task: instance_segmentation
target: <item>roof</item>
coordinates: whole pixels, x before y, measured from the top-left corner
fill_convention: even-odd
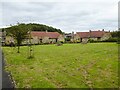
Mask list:
[[[86,38],[90,37],[90,36],[89,32],[77,32],[78,35],[82,38]]]
[[[82,38],[89,38],[87,37],[95,38],[102,37],[105,33],[109,33],[105,31],[103,31],[97,30],[99,31],[95,31],[83,32],[79,32],[75,33],[77,34]]]
[[[36,31],[32,31],[31,34],[32,36],[36,36],[40,38],[48,37],[52,39],[53,38],[57,38],[61,35],[57,32],[44,32]]]
[[[90,33],[90,37],[102,37],[105,33],[105,31],[91,31]]]
[[[65,33],[64,35],[67,37],[72,37],[74,35],[71,33]]]

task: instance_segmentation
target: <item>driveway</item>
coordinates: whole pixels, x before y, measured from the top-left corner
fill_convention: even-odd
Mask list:
[[[9,73],[5,71],[5,66],[4,53],[3,55],[1,50],[0,53],[2,57],[1,60],[2,58],[2,89],[13,88],[14,88],[14,83],[13,85],[12,81],[11,77]]]

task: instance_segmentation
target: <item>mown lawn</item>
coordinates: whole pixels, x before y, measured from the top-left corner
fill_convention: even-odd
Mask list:
[[[17,86],[15,87],[20,88],[70,88],[91,88],[89,87],[98,88],[117,88],[118,86],[118,44],[114,43],[90,43],[86,44],[64,44],[63,46],[47,45],[41,45],[33,46],[34,54],[34,58],[32,59],[27,59],[28,55],[28,47],[24,46],[21,47],[19,55],[17,52],[17,48],[3,47],[3,49],[5,56],[7,64],[6,70],[7,70],[12,73],[12,75],[15,81]]]

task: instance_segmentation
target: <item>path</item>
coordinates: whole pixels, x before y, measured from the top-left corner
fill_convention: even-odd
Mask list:
[[[12,81],[10,77],[10,75],[7,71],[6,73],[4,66],[5,68],[5,64],[4,55],[2,53],[2,86],[3,90],[5,88],[14,88],[14,83],[13,85]]]

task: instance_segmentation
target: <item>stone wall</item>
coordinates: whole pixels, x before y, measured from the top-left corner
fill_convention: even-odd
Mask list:
[[[44,37],[42,40],[43,43],[50,43],[50,41],[49,37]]]
[[[101,41],[109,39],[111,37],[112,37],[110,33],[105,33],[101,39],[100,38]]]
[[[91,38],[89,39],[96,41],[100,39],[97,38]]]
[[[81,42],[80,36],[77,34],[74,36],[74,42]]]
[[[82,42],[87,43],[89,39],[87,38],[82,38]]]
[[[65,39],[63,35],[61,35],[58,37],[58,41],[63,42],[65,42]]]
[[[32,37],[32,41],[31,39],[32,44],[39,44],[39,40],[40,41],[38,37],[34,36],[36,37]]]
[[[48,43],[56,43],[56,39],[49,39],[50,42]]]

